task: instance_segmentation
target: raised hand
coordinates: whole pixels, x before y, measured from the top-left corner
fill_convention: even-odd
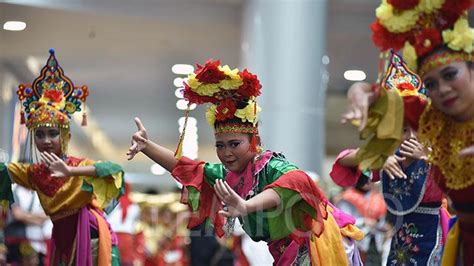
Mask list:
[[[365,82],[357,82],[350,87],[347,95],[349,103],[348,104],[348,111],[342,115],[341,123],[351,122],[359,127],[359,130],[363,130],[367,124],[368,116],[368,111],[370,103],[370,99],[373,95],[372,89],[370,84]]]
[[[140,119],[136,117],[135,120],[136,126],[137,124],[138,131],[133,134],[131,142],[131,146],[126,154],[127,155],[127,159],[129,160],[133,159],[135,155],[141,151],[146,147],[148,142],[148,138],[146,130]]]
[[[391,179],[400,178],[406,179],[407,177],[403,171],[399,163],[405,159],[404,157],[400,157],[396,155],[393,155],[388,157],[382,168],[385,173],[388,174]]]
[[[403,141],[400,147],[400,152],[403,156],[411,158],[417,160],[428,160],[428,158],[429,150],[426,148],[415,139],[411,137],[411,139]]]
[[[474,145],[469,147],[468,147],[462,150],[461,151],[459,155],[460,155],[460,157],[474,156]]]
[[[218,213],[226,217],[236,217],[241,216],[247,214],[246,201],[239,196],[226,182],[221,180],[222,179],[217,179],[214,188],[215,191],[221,201],[226,204],[227,210],[222,210]]]
[[[55,154],[53,153],[42,152],[40,156],[41,156],[41,161],[45,164],[47,165],[52,177],[62,178],[71,176],[71,168],[60,158]]]

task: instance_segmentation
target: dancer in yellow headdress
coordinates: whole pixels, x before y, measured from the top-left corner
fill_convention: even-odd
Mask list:
[[[400,50],[411,69],[417,72],[422,79],[431,101],[427,105],[419,117],[418,137],[423,145],[433,148],[428,160],[433,164],[433,177],[443,191],[452,200],[458,219],[449,236],[443,256],[443,265],[455,265],[455,259],[459,255],[465,265],[474,265],[474,211],[473,207],[474,197],[474,156],[470,155],[474,145],[474,67],[472,55],[473,50],[474,30],[468,26],[467,13],[472,4],[472,0],[413,0],[409,1],[395,0],[384,0],[376,11],[377,21],[372,24],[374,44],[382,50],[382,58],[388,49]],[[349,91],[350,111],[343,116],[344,120],[359,121],[361,129],[365,127],[367,121],[369,104],[387,100],[385,93],[376,86],[365,83],[355,83]],[[392,132],[396,139],[402,132]],[[462,232],[462,238],[455,237],[454,234]],[[370,167],[379,167],[382,160]],[[391,113],[388,115],[403,115],[403,113]],[[390,152],[389,150],[379,151],[379,154]]]

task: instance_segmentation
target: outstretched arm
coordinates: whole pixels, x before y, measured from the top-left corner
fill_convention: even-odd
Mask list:
[[[352,85],[349,89],[347,95],[349,103],[348,110],[342,117],[341,121],[342,123],[351,122],[355,124],[359,124],[359,130],[363,130],[367,124],[368,116],[368,112],[370,105],[374,103],[378,99],[379,95],[376,91],[372,90],[371,84],[364,82],[357,82]]]
[[[148,139],[147,133],[145,128],[139,118],[135,118],[135,122],[137,126],[138,130],[132,137],[131,145],[127,153],[128,159],[129,160],[133,159],[138,152],[142,152],[148,157],[166,169],[171,173],[178,161],[175,157],[172,151]]]

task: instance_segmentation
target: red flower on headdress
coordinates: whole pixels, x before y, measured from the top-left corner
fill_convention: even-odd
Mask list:
[[[427,28],[429,29],[424,29],[421,33],[416,36],[415,39],[414,47],[418,56],[420,57],[425,55],[432,51],[437,46],[442,43],[442,40],[440,32],[436,29],[432,28]]]
[[[243,84],[238,88],[237,92],[241,95],[247,98],[252,97],[250,96],[255,96],[255,97],[261,94],[260,90],[262,86],[261,85],[256,75],[255,75],[251,73],[246,69],[245,69],[241,72],[239,72],[239,76],[242,78]]]
[[[229,119],[233,118],[237,108],[236,107],[235,102],[231,99],[225,99],[220,102],[216,109],[216,120],[221,121],[226,121],[224,120]]]
[[[199,104],[208,103],[214,103],[218,100],[216,98],[208,96],[202,96],[194,92],[188,84],[184,82],[183,84],[184,86],[183,93],[183,97],[191,103]]]
[[[218,60],[212,61],[214,60],[208,60],[204,66],[197,65],[197,69],[195,73],[196,74],[196,78],[202,83],[208,84],[211,83],[218,83],[225,78],[225,73],[219,70],[220,61]]]
[[[445,1],[440,11],[441,16],[447,21],[443,25],[443,30],[452,26],[455,22],[463,13],[465,11],[469,10],[472,4],[472,0],[448,0],[450,1]]]
[[[63,96],[62,92],[57,90],[46,90],[44,94],[44,96],[48,98],[53,102],[60,102],[62,100]]]
[[[406,90],[412,90],[412,91],[416,90],[416,89],[413,84],[406,82],[402,83],[401,83],[397,85],[397,89],[401,92],[402,92]]]
[[[390,49],[399,50],[403,47],[405,42],[409,36],[410,32],[397,34],[390,32],[377,21],[374,21],[370,26],[373,33],[372,39],[376,47],[377,47],[383,51]]]
[[[419,0],[387,0],[388,3],[392,5],[395,9],[400,10],[406,10],[411,9],[419,4]]]

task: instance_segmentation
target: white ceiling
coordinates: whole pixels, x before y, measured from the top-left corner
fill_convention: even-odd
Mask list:
[[[65,1],[27,0],[21,1],[0,1],[0,23],[10,20],[21,20],[27,22],[27,30],[20,32],[9,32],[0,30],[0,65],[15,76],[19,82],[30,82],[35,78],[25,63],[29,55],[44,62],[50,47],[55,48],[58,59],[67,74],[76,85],[87,84],[92,92],[89,99],[90,114],[115,148],[109,158],[121,161],[129,172],[148,172],[151,163],[142,156],[132,163],[123,162],[130,138],[135,129],[132,117],[137,116],[142,118],[152,138],[173,149],[177,140],[177,120],[182,114],[175,106],[173,79],[177,76],[171,72],[171,66],[176,63],[204,62],[208,58],[216,58],[232,66],[239,66],[241,43],[242,13],[246,0],[97,0]],[[331,61],[329,65],[330,79],[327,106],[327,149],[329,153],[334,153],[345,147],[355,145],[356,138],[355,129],[339,125],[339,117],[344,108],[344,101],[341,97],[350,83],[343,79],[344,70],[355,68],[366,71],[369,81],[374,79],[378,54],[371,42],[368,26],[373,20],[373,11],[378,4],[377,0],[328,0],[327,53]],[[192,114],[202,121],[200,128],[200,156],[205,159],[213,159],[212,135],[204,121],[203,112],[199,109]],[[73,132],[76,136],[74,145],[79,152],[91,157],[105,157],[96,150],[83,132],[77,128]],[[269,5],[280,0],[268,0]]]

